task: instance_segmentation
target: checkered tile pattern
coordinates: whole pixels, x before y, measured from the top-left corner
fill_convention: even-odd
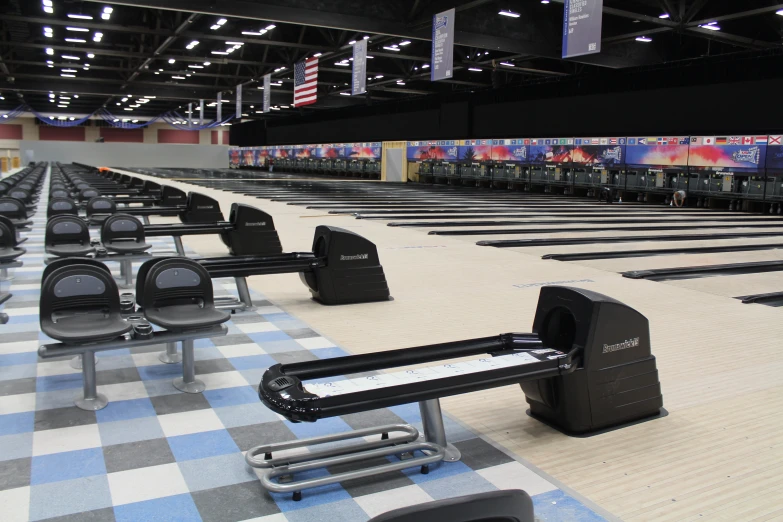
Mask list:
[[[327,419],[311,424],[294,424],[269,410],[257,399],[256,385],[269,365],[344,356],[345,352],[264,298],[255,295],[256,310],[234,314],[225,337],[196,341],[196,372],[207,388],[203,395],[180,394],[171,381],[181,373],[181,365],[162,365],[157,357],[165,346],[98,352],[97,380],[100,391],[111,400],[107,408],[93,413],[74,408],[72,400],[81,394],[81,372],[70,367],[68,358],[39,360],[36,351],[40,343],[50,341],[39,329],[38,302],[44,252],[45,201],[41,200],[27,244],[23,267],[12,271],[13,280],[1,284],[0,289],[15,294],[3,309],[11,319],[0,329],[0,519],[5,522],[50,520],[65,521],[154,521],[358,522],[392,509],[438,499],[498,489],[521,488],[533,496],[540,521],[604,519],[523,464],[449,418],[445,419],[448,438],[462,451],[462,461],[442,464],[423,476],[418,468],[304,491],[301,502],[293,502],[289,495],[270,494],[261,489],[256,472],[245,465],[243,452],[256,445],[392,423],[411,423],[421,428],[418,408],[415,404]],[[156,250],[173,248],[166,239],[153,242]],[[316,472],[313,476],[344,470],[333,468]],[[226,288],[233,291],[233,281],[226,281]],[[218,280],[216,295],[222,294]]]

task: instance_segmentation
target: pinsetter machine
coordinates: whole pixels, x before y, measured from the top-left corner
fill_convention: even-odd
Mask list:
[[[256,446],[245,454],[248,465],[266,470],[261,484],[271,492],[292,493],[295,501],[301,499],[301,490],[418,466],[426,474],[432,464],[459,460],[460,452],[447,441],[438,398],[519,383],[530,407],[529,415],[566,434],[592,434],[665,414],[655,358],[651,352],[648,320],[641,313],[609,297],[585,289],[551,286],[542,288],[531,334],[514,333],[449,343],[291,364],[275,365],[266,371],[259,386],[259,397],[270,409],[294,422],[316,422],[320,419],[415,402],[420,406],[424,435],[411,425],[388,425],[315,438]],[[396,456],[402,457],[377,466],[297,480],[297,473],[344,464]],[[277,452],[311,446],[308,452],[282,457]],[[330,381],[331,377],[362,373],[362,377]],[[317,446],[358,439],[362,440],[346,445]],[[460,357],[460,362],[445,362]]]

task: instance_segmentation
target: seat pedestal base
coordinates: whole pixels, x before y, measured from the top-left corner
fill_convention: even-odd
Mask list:
[[[174,379],[173,386],[177,389],[185,393],[195,394],[203,392],[205,389],[205,385],[201,380],[196,379],[191,382],[187,382],[182,378],[181,377]]]
[[[109,401],[105,395],[97,393],[95,398],[79,398],[75,400],[75,406],[83,410],[90,411],[97,411],[102,409],[107,406]]]

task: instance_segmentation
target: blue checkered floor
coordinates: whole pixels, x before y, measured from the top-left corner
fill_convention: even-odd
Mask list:
[[[171,383],[181,372],[181,365],[162,365],[157,358],[164,346],[98,353],[98,390],[110,399],[109,406],[95,413],[74,408],[73,399],[81,394],[82,376],[66,359],[37,359],[38,345],[51,340],[39,331],[38,300],[44,258],[43,241],[46,209],[42,200],[25,244],[24,267],[12,271],[13,280],[0,284],[0,290],[15,294],[3,308],[11,320],[0,328],[0,519],[5,522],[33,520],[162,521],[359,522],[397,507],[496,489],[522,488],[534,497],[537,518],[542,521],[605,520],[578,500],[562,491],[528,464],[504,452],[450,418],[445,419],[448,438],[462,451],[462,461],[442,464],[424,476],[416,469],[304,491],[303,501],[293,502],[289,496],[262,491],[258,477],[244,462],[243,452],[255,445],[393,423],[412,423],[421,429],[419,411],[415,404],[322,420],[312,424],[293,424],[260,404],[255,388],[266,368],[272,365],[347,355],[344,351],[259,295],[254,295],[256,310],[234,314],[227,336],[196,342],[196,372],[208,388],[202,395],[180,394]],[[171,250],[174,244],[166,240],[153,242],[155,250]],[[216,295],[221,294],[221,281],[216,282]]]

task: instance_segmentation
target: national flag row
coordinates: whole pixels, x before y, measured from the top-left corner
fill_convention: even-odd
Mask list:
[[[691,144],[698,145],[765,145],[771,142],[780,145],[780,136],[726,136],[722,137],[708,136],[702,137],[691,137]]]
[[[496,139],[472,140],[444,140],[408,142],[412,146],[448,146],[459,145],[476,146],[499,145],[518,145],[549,146],[570,145],[574,146],[593,145],[664,146],[681,145],[783,145],[783,136],[769,135],[771,136],[737,136],[715,137],[710,136],[698,137],[679,136],[675,137],[652,137],[630,138],[616,137],[584,138]]]

